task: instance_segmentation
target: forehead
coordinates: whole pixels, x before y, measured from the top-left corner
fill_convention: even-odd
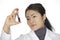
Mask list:
[[[40,14],[38,11],[34,10],[29,10],[26,12],[26,16],[32,15],[36,15]]]

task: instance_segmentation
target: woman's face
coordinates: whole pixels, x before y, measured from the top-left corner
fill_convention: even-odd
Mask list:
[[[44,27],[45,16],[44,18],[44,16],[40,16],[42,15],[38,12],[34,10],[28,10],[26,13],[27,23],[30,27],[33,31],[34,29],[34,31]]]

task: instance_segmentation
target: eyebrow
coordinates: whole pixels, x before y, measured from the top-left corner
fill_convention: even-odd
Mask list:
[[[31,16],[33,16],[35,14],[33,13]],[[28,17],[30,16],[25,16]]]

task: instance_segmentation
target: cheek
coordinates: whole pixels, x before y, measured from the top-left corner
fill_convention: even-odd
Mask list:
[[[43,22],[42,18],[38,18],[35,20],[38,25],[41,25]]]
[[[30,23],[31,22],[27,21],[27,24],[30,25]]]

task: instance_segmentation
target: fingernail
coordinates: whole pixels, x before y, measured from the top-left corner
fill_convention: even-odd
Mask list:
[[[17,11],[20,9],[16,8]]]
[[[16,9],[14,12],[15,13],[19,13]]]

